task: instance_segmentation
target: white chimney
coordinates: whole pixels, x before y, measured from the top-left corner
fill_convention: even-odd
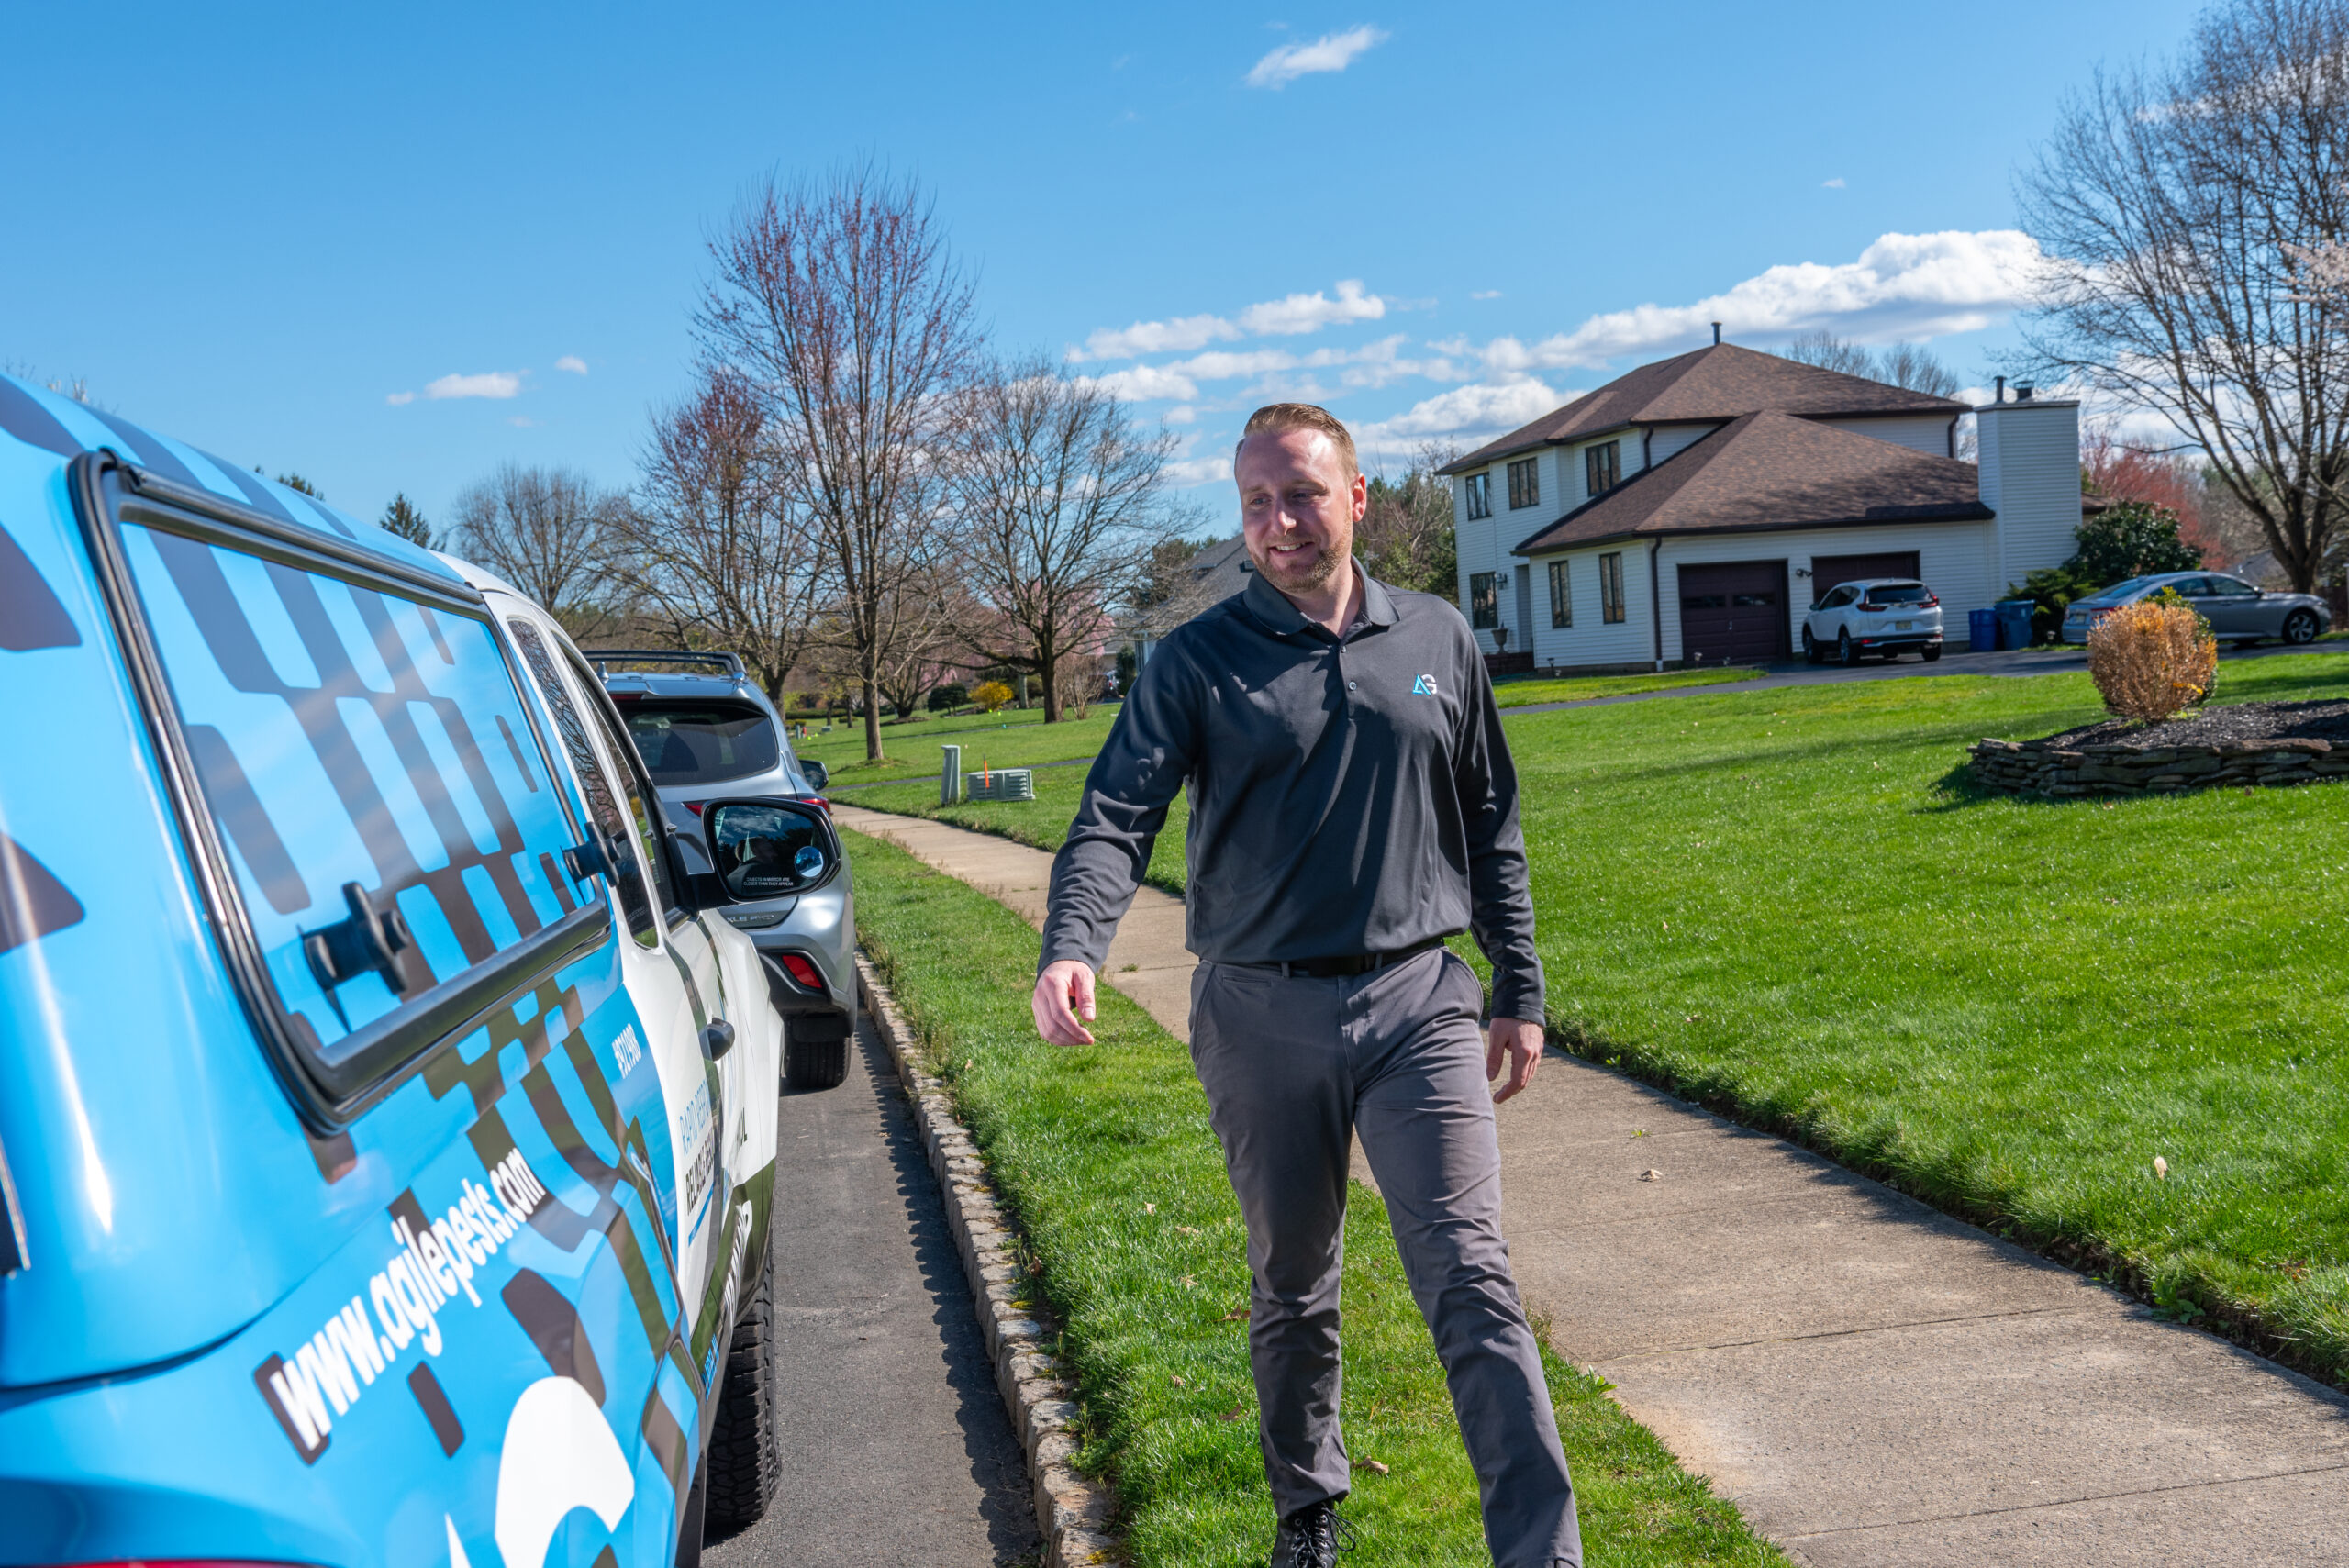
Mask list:
[[[2021,400],[1976,407],[1980,500],[1994,511],[1998,588],[2021,584],[2029,572],[2059,564],[2076,551],[2075,533],[2081,520],[2078,402],[2026,395]]]

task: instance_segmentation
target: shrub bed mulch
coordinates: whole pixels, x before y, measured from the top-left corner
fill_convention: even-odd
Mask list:
[[[2349,701],[2247,703],[2201,709],[2183,717],[2147,725],[2114,718],[2021,743],[1987,738],[1969,749],[1973,776],[1987,787],[2009,793],[2035,793],[2054,797],[2184,791],[2215,786],[2280,786],[2349,776]]]

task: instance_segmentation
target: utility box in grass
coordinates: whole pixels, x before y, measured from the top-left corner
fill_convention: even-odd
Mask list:
[[[977,773],[966,773],[963,776],[963,799],[970,802],[989,801],[1032,801],[1035,797],[1030,769],[1018,768]]]
[[[943,753],[941,781],[941,806],[957,804],[960,793],[962,748],[955,744],[944,744],[941,749]]]

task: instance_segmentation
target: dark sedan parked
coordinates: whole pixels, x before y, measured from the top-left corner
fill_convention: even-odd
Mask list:
[[[2089,628],[2108,612],[2168,590],[2177,593],[2207,620],[2217,639],[2246,646],[2271,637],[2290,644],[2310,643],[2328,628],[2332,614],[2325,601],[2315,595],[2263,591],[2236,578],[2217,573],[2198,572],[2160,573],[2125,580],[2068,606],[2060,639],[2066,643],[2085,643]]]

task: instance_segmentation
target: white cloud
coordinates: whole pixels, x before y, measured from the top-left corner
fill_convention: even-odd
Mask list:
[[[1470,296],[1472,300],[1482,301],[1502,297],[1502,291],[1494,289],[1473,291]]]
[[[509,417],[507,423],[513,427],[526,428],[538,427],[539,422],[523,416]]]
[[[470,398],[511,399],[522,389],[518,373],[499,372],[473,374],[448,374],[430,382],[424,389],[423,396],[434,400]]]
[[[1137,366],[1095,377],[1081,378],[1085,384],[1098,387],[1121,399],[1135,401],[1156,399],[1191,400],[1198,395],[1196,384],[1173,367]]]
[[[1928,235],[1884,234],[1851,263],[1776,265],[1711,297],[1681,307],[1649,305],[1592,317],[1576,328],[1529,346],[1513,338],[1496,339],[1478,351],[1488,371],[1520,373],[1537,369],[1593,368],[1624,356],[1694,347],[1705,340],[1710,321],[1720,321],[1727,336],[1772,339],[1822,327],[1864,342],[1906,340],[1979,329],[2028,303],[2041,261],[2038,246],[2018,231],[1949,231]]]
[[[1196,422],[1197,412],[1194,406],[1184,403],[1167,410],[1162,417],[1163,422],[1170,425],[1186,425]]]
[[[1834,189],[1845,189],[1847,183],[1844,178],[1839,176],[1822,182],[1822,188]]]
[[[574,355],[565,355],[556,360],[554,368],[559,371],[584,376],[589,374],[589,367],[584,360]]]
[[[1437,395],[1386,420],[1364,425],[1354,431],[1358,444],[1367,450],[1405,448],[1422,440],[1444,438],[1476,441],[1512,430],[1556,408],[1568,399],[1536,378],[1525,377],[1498,382],[1474,383]]]
[[[1074,361],[1128,358],[1146,353],[1193,350],[1212,342],[1233,340],[1244,335],[1231,322],[1212,315],[1202,315],[1165,321],[1138,321],[1122,329],[1098,328],[1089,335],[1082,350],[1071,349],[1068,357]]]
[[[1226,380],[1256,375],[1294,368],[1300,362],[1295,355],[1280,350],[1261,350],[1246,351],[1213,350],[1171,363],[1163,369],[1202,380]]]
[[[385,400],[388,405],[395,406],[406,405],[415,399],[416,394],[411,391],[403,391],[387,395]]]
[[[1232,474],[1232,463],[1228,456],[1179,460],[1167,464],[1164,472],[1168,484],[1177,486],[1186,486],[1230,480]]]
[[[1388,304],[1382,297],[1366,294],[1360,280],[1343,280],[1336,285],[1339,298],[1331,301],[1319,289],[1310,295],[1292,294],[1278,301],[1252,305],[1240,314],[1240,326],[1253,335],[1294,335],[1313,332],[1324,327],[1382,318]]]
[[[1375,27],[1364,25],[1340,33],[1329,34],[1308,43],[1288,43],[1274,49],[1255,63],[1245,79],[1248,86],[1277,89],[1304,74],[1343,72],[1355,58],[1390,36]]]

